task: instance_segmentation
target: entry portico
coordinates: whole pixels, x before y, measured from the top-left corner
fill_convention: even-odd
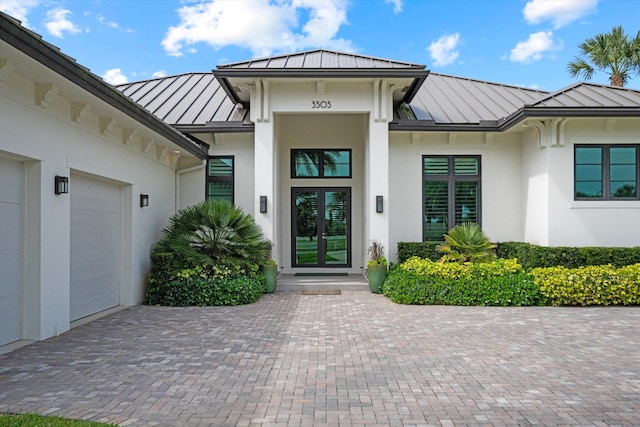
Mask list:
[[[328,51],[312,51],[263,60],[242,62],[218,67],[213,73],[229,98],[249,114],[243,119],[253,124],[254,176],[253,206],[247,206],[266,235],[275,243],[277,261],[284,273],[330,271],[360,274],[365,264],[367,243],[375,239],[389,247],[389,210],[384,208],[384,202],[389,200],[389,123],[394,119],[393,107],[409,102],[428,73],[421,65],[378,59]],[[229,123],[209,123],[220,128]]]

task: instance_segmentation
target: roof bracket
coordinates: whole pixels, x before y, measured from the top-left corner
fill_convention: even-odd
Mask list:
[[[58,87],[52,83],[35,83],[35,105],[43,108],[47,108],[53,101],[55,97],[59,91]]]
[[[91,105],[86,102],[71,102],[71,121],[75,123],[82,123],[86,119],[87,115],[91,109]]]
[[[137,136],[137,130],[133,129],[123,129],[122,132],[122,143],[126,145],[131,145],[134,141]]]
[[[0,58],[0,88],[4,87],[4,84],[16,68],[15,64],[6,58]]]
[[[105,136],[109,136],[112,132],[116,124],[117,123],[115,119],[111,117],[100,117],[99,120],[100,133]]]
[[[148,154],[149,154],[151,150],[154,146],[155,145],[155,141],[151,138],[142,138],[141,141],[141,145],[143,153]]]

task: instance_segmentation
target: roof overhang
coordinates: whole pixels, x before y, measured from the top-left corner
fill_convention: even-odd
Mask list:
[[[235,103],[248,104],[249,100],[239,89],[239,85],[257,79],[380,79],[392,79],[407,80],[407,84],[400,101],[409,103],[416,94],[429,74],[429,70],[417,69],[397,69],[393,68],[385,69],[345,69],[341,68],[331,69],[326,68],[292,69],[225,69],[214,69],[212,72],[230,99]]]
[[[587,108],[583,107],[569,108],[565,107],[547,108],[525,106],[509,116],[497,121],[481,121],[477,123],[437,123],[433,120],[395,120],[389,124],[389,131],[434,132],[502,132],[507,130],[529,118],[611,118],[640,117],[640,107],[597,107]]]
[[[18,22],[4,14],[0,13],[0,39],[69,81],[88,92],[165,138],[169,140],[188,152],[199,158],[204,159],[208,157],[208,145],[201,141],[193,141],[142,108],[115,88],[108,84],[71,58],[61,53],[59,49],[44,41],[37,35],[21,26]]]

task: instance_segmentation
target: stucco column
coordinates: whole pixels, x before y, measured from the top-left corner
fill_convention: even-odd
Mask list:
[[[396,249],[389,248],[389,211],[390,207],[389,186],[389,138],[388,123],[384,121],[377,121],[372,117],[370,118],[366,164],[366,187],[365,216],[367,220],[367,228],[365,250],[374,239],[384,244],[386,258]],[[383,205],[381,213],[376,211],[376,200],[377,196],[382,196]]]
[[[255,157],[255,175],[254,216],[257,223],[261,228],[266,238],[274,242],[275,235],[275,212],[277,204],[274,183],[275,177],[274,142],[273,121],[259,121],[255,123],[254,133],[255,137],[254,151]],[[267,197],[266,213],[261,212],[260,199],[261,195]]]

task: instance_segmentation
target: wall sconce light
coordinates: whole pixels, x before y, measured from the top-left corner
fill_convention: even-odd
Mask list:
[[[260,213],[267,213],[267,196],[260,196]]]
[[[140,194],[140,207],[148,207],[149,205],[149,195],[147,194]]]
[[[378,195],[377,197],[376,195],[376,213],[382,213],[383,211],[383,197],[382,195]]]
[[[56,195],[65,194],[69,193],[69,179],[68,177],[58,176],[56,174],[55,179],[55,188],[54,190]]]

